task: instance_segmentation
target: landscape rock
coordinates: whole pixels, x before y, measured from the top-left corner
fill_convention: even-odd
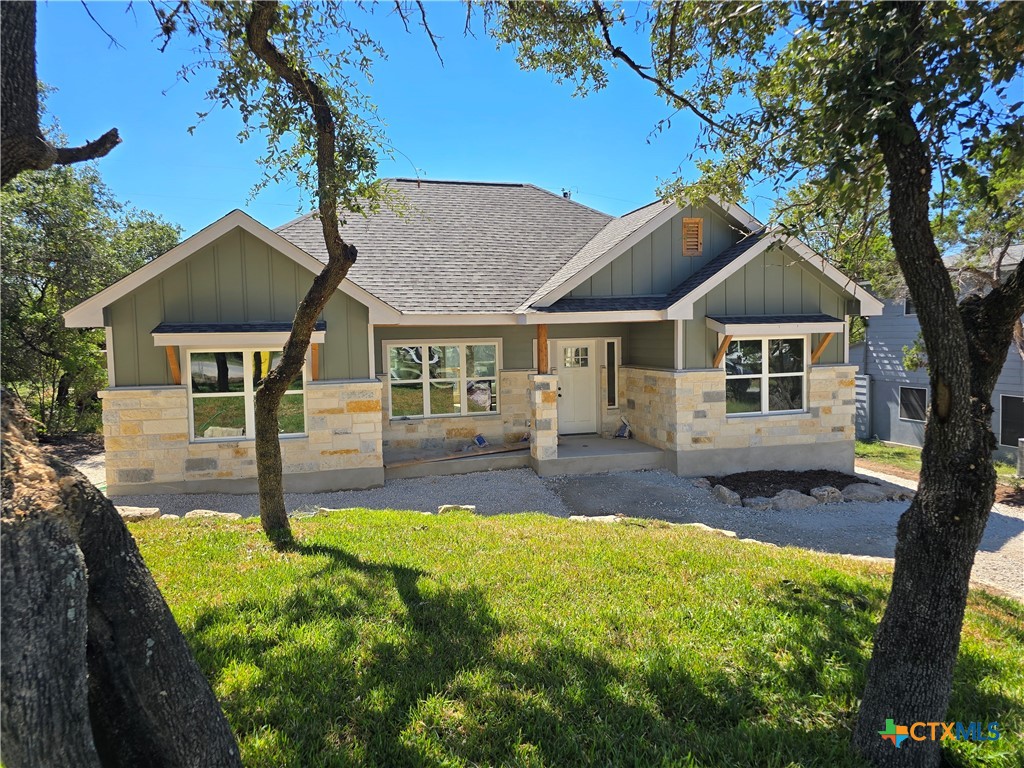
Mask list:
[[[118,506],[117,509],[121,517],[124,522],[137,522],[145,520],[158,518],[160,515],[160,509],[155,507]]]
[[[570,520],[577,521],[594,522],[617,523],[624,519],[625,516],[613,514],[611,515],[600,515],[596,516],[578,515],[573,515],[568,518]]]
[[[718,501],[730,506],[742,506],[742,500],[739,494],[722,485],[716,485],[713,490],[713,494]]]
[[[185,519],[208,518],[226,520],[241,520],[242,516],[237,513],[226,513],[212,510],[200,509],[196,509],[185,514]]]
[[[815,497],[809,496],[792,489],[786,489],[778,493],[772,500],[772,507],[777,510],[782,511],[789,511],[808,508],[808,507],[815,506],[820,502]]]
[[[878,486],[870,483],[854,483],[847,486],[843,489],[843,497],[845,501],[864,502],[871,502],[871,503],[884,501],[888,498],[885,490]]]
[[[834,503],[843,501],[843,493],[833,486],[820,486],[810,490],[810,496],[814,497],[819,503]]]
[[[772,508],[773,503],[773,499],[765,497],[750,497],[742,500],[742,507],[758,510],[768,510]]]
[[[913,490],[898,486],[889,486],[885,490],[889,499],[895,501],[909,501],[913,499],[916,493]]]
[[[180,515],[172,514],[166,514],[160,516],[161,521],[162,520],[177,521],[181,519]]]
[[[692,480],[692,485],[697,488],[705,490],[710,490],[712,486],[711,482],[707,478],[702,477]]]
[[[438,507],[438,514],[442,514],[452,512],[467,511],[471,513],[476,513],[476,505],[456,504],[448,504],[446,505],[442,505]]]

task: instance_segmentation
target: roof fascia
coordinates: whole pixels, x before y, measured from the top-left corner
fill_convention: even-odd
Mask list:
[[[782,242],[805,260],[807,264],[823,273],[825,277],[859,302],[862,316],[876,316],[882,314],[884,306],[881,301],[853,279],[834,266],[804,243],[797,238],[789,237]]]
[[[423,326],[427,325],[444,326],[514,325],[520,322],[517,315],[513,313],[413,313],[403,312],[392,318],[373,323],[377,325],[390,326]]]
[[[759,242],[749,248],[742,254],[669,307],[666,313],[667,319],[679,319],[684,320],[693,319],[693,306],[695,302],[704,296],[711,290],[737,272],[779,240],[779,238],[771,233],[766,233]]]
[[[564,296],[587,279],[591,277],[672,218],[681,210],[677,204],[668,205],[651,220],[616,243],[597,259],[561,283],[529,306],[546,308]],[[593,236],[598,237],[601,231]]]
[[[845,332],[845,321],[817,322],[774,323],[739,323],[733,324],[723,323],[708,317],[705,322],[708,328],[721,334],[739,337],[746,335],[757,336],[763,336],[784,333],[806,334],[839,333]]]
[[[708,199],[724,213],[749,231],[755,231],[765,226],[758,219],[741,207],[733,203],[725,202],[716,195],[711,195]]]
[[[861,315],[873,316],[882,314],[883,304],[855,281],[833,266],[809,247],[796,238],[782,235],[777,229],[766,234],[762,240],[720,271],[667,309],[667,319],[693,319],[693,304],[715,287],[734,274],[772,245],[778,243],[789,248],[795,253],[810,267],[819,272],[842,291],[860,302]]]
[[[65,326],[70,327],[104,327],[103,309],[212,243],[236,228],[240,228],[269,245],[314,274],[318,274],[325,267],[322,263],[242,211],[236,209],[206,227],[165,253],[124,278],[64,313]],[[369,308],[371,317],[385,317],[399,314],[391,307],[346,278],[338,289]]]
[[[290,332],[271,331],[269,332],[204,332],[168,333],[151,333],[155,346],[182,346],[194,349],[205,348],[259,348],[274,349],[282,347],[290,336]],[[324,344],[326,339],[326,331],[314,331],[311,335],[310,344]]]

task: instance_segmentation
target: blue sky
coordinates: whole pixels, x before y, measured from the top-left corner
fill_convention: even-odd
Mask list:
[[[476,39],[463,37],[464,6],[456,3],[427,3],[428,16],[445,60],[442,67],[422,31],[405,32],[399,19],[382,8],[371,22],[390,58],[377,64],[371,91],[397,153],[381,163],[380,176],[414,176],[417,170],[424,178],[530,182],[556,192],[570,188],[576,201],[616,215],[653,201],[659,179],[670,178],[685,157],[696,124],[680,116],[666,135],[650,136],[655,123],[669,110],[633,73],[618,71],[605,90],[585,98],[573,98],[571,86],[554,84],[546,73],[520,71],[509,48],[497,50],[493,41],[479,33]],[[279,185],[247,200],[261,173],[254,161],[264,146],[259,137],[242,146],[235,137],[241,122],[234,112],[215,110],[191,137],[186,130],[209,105],[203,98],[208,81],[179,82],[175,72],[192,57],[184,44],[160,54],[151,9],[139,2],[132,13],[124,2],[90,2],[90,11],[124,48],[115,48],[76,1],[39,4],[37,42],[39,78],[59,90],[49,98],[49,106],[74,144],[94,138],[116,125],[124,142],[99,163],[102,175],[117,197],[181,225],[188,236],[234,208],[242,208],[271,227],[295,217],[301,197],[293,185]],[[767,216],[771,203],[763,196],[746,204],[756,215]]]

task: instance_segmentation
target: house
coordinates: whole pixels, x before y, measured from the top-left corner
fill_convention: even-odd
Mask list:
[[[458,451],[479,434],[495,447],[528,439],[529,451],[421,465],[419,473],[530,465],[541,475],[658,466],[689,476],[762,468],[853,468],[854,368],[848,358],[847,317],[880,313],[880,302],[801,243],[767,228],[739,207],[718,200],[683,207],[659,201],[617,218],[531,185],[389,180],[404,210],[350,217],[343,234],[360,249],[357,262],[321,315],[303,371],[281,404],[281,444],[288,491],[372,487],[402,473],[395,456]],[[253,387],[283,346],[297,304],[326,257],[319,221],[307,215],[273,230],[235,210],[129,276],[65,313],[68,326],[106,328],[109,386],[102,394],[109,494],[222,491],[254,490]],[[626,420],[636,440],[605,440]]]
[[[864,341],[851,346],[850,361],[858,366],[856,434],[859,439],[873,439],[913,446],[923,446],[926,409],[930,403],[928,375],[926,369],[908,370],[904,365],[904,348],[912,346],[919,338],[920,328],[913,302],[909,299],[885,301],[882,313],[868,321]],[[997,380],[992,397],[992,423],[997,445],[993,456],[999,460],[1017,463],[1018,440],[1024,437],[1024,364],[1015,344],[1011,344],[1004,366]]]

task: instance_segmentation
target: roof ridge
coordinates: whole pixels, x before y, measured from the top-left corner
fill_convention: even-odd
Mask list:
[[[571,203],[581,208],[598,214],[614,221],[617,217],[597,209],[574,200],[570,197],[566,197],[565,194],[558,194],[552,191],[531,183],[524,183],[523,186],[532,188],[563,201]]]
[[[516,182],[504,182],[482,181],[451,179],[434,179],[401,177],[392,177],[381,180],[386,181],[407,182],[419,184],[425,183],[436,184],[463,185],[472,186],[493,186],[518,187],[533,186],[527,184]]]

